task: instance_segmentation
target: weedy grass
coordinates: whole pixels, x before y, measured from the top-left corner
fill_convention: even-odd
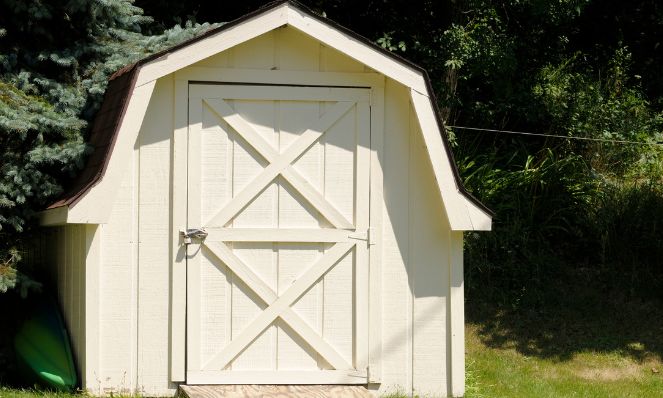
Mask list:
[[[524,311],[485,307],[471,315],[466,327],[467,398],[499,397],[503,398],[518,397],[646,398],[663,397],[663,313],[651,303],[605,302],[600,307],[597,301],[588,300],[584,305],[579,300],[573,308],[570,303],[556,310],[545,308]]]
[[[491,397],[535,397],[539,398],[556,397],[634,398],[638,397],[647,398],[663,397],[663,377],[660,372],[661,366],[660,359],[642,362],[614,353],[606,352],[591,352],[579,353],[569,360],[561,361],[556,359],[531,357],[518,352],[515,348],[495,348],[486,346],[482,341],[476,325],[467,325],[467,357],[473,380],[468,386],[466,398]]]
[[[82,398],[83,395],[74,393],[70,393],[49,391],[44,391],[32,389],[19,389],[4,387],[0,387],[0,397],[3,398]]]
[[[73,393],[50,391],[45,390],[17,388],[4,387],[0,387],[0,398],[87,398],[92,396],[79,392]],[[116,398],[142,398],[138,395],[121,395],[113,394],[109,397]]]

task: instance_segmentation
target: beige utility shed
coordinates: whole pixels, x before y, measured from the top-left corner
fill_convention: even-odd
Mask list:
[[[180,384],[357,384],[379,395],[396,391],[423,396],[460,396],[464,395],[463,231],[491,229],[491,213],[465,192],[459,180],[425,71],[295,3],[280,1],[115,73],[92,129],[93,156],[70,192],[40,215],[48,235],[46,250],[71,337],[83,387],[94,394],[138,392],[148,396],[173,395]]]

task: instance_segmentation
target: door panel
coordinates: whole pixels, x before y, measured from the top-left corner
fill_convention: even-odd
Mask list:
[[[368,250],[370,126],[369,90],[352,88],[216,85],[191,85],[189,99],[188,228],[204,228],[209,233],[205,239],[194,239],[187,249],[187,383],[327,383],[366,384],[368,293]]]

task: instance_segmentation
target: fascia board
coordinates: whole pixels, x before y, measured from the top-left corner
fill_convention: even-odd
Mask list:
[[[38,213],[37,214],[38,221],[40,226],[59,226],[67,224],[68,213],[69,207],[65,205],[60,207],[45,210]]]
[[[167,53],[160,57],[141,66],[141,73],[137,79],[136,86],[140,86],[172,73],[240,44],[287,24],[288,8],[287,4],[282,5],[222,31],[172,52]]]
[[[376,71],[404,85],[425,93],[427,88],[421,72],[397,61],[373,49],[361,40],[333,27],[319,21],[310,15],[296,8],[288,7],[288,25],[314,38],[324,44],[350,57]]]
[[[492,231],[492,216],[488,214],[481,208],[467,198],[463,198],[467,207],[471,222],[474,231]]]
[[[430,98],[411,88],[411,100],[420,128],[432,168],[451,229],[455,231],[469,231],[475,229],[465,199],[458,189],[454,176],[450,158],[444,145],[435,114]]]
[[[102,224],[107,223],[123,178],[133,163],[133,150],[151,98],[157,81],[152,81],[139,87],[134,88],[125,114],[122,120],[117,139],[113,148],[108,166],[103,178],[94,186],[77,202],[68,208],[67,223],[90,224]],[[142,74],[142,70],[138,72]]]

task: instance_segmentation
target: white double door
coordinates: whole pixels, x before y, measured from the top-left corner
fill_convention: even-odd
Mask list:
[[[208,235],[205,239],[193,239],[187,250],[187,384],[366,384],[367,377],[368,337],[368,269],[370,145],[370,94],[369,89],[287,86],[190,84],[189,89],[188,175],[188,228],[204,228]]]

